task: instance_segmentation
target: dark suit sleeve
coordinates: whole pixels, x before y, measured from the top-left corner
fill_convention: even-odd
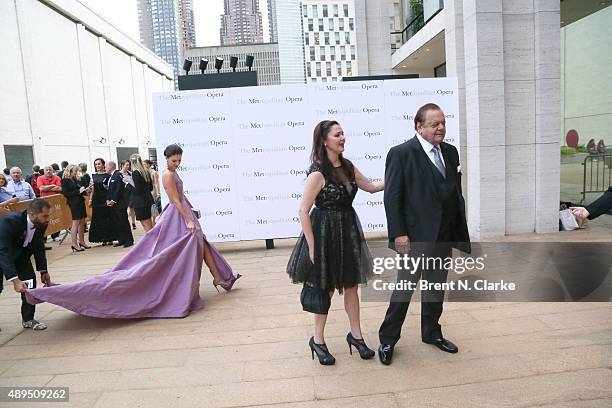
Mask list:
[[[33,255],[34,255],[36,266],[37,271],[47,271],[47,264],[45,247],[43,238],[46,227],[42,228],[42,229],[38,228],[35,233],[31,242]]]
[[[111,177],[109,184],[109,189],[108,193],[109,199],[115,202],[115,203],[119,203],[123,195],[125,187],[122,174],[118,172]]]
[[[594,202],[589,205],[585,207],[589,213],[588,219],[591,220],[611,210],[612,208],[612,187],[610,187],[605,193]]]
[[[462,175],[461,171],[457,171],[457,168],[461,165],[458,151],[455,146],[451,145],[448,146],[450,146],[454,161],[452,165],[457,167],[453,170],[457,172],[458,181]],[[460,180],[457,184],[458,190],[460,195],[463,196],[461,183]]]
[[[7,219],[0,219],[0,268],[3,272],[6,279],[9,280],[19,275],[14,261],[14,254],[12,242],[11,240],[15,233],[16,232],[12,230],[10,221]]]
[[[404,220],[403,214],[405,210],[403,201],[404,195],[404,173],[403,164],[397,147],[390,149],[386,159],[385,176],[384,203],[387,220],[387,224],[389,238],[393,239],[400,236],[408,235],[406,226]]]

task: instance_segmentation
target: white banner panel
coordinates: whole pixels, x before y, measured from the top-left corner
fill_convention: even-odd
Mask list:
[[[382,180],[384,176],[384,162],[389,148],[385,132],[385,106],[383,81],[359,81],[322,84],[312,84],[308,86],[310,101],[317,101],[311,105],[311,118],[312,128],[321,120],[335,120],[339,122],[344,130],[346,139],[344,157],[350,160],[361,173],[374,180]],[[382,193],[371,194],[360,190],[354,201],[353,205],[357,212],[365,232],[380,231],[386,231],[386,222]]]
[[[444,111],[446,118],[446,133],[445,142],[452,144],[459,150],[459,124],[457,88],[457,79],[452,78],[403,79],[384,81],[385,99],[386,132],[389,137],[388,142],[390,146],[401,144],[415,135],[414,124],[414,117],[419,107],[427,103],[435,103]]]
[[[239,230],[243,240],[298,236],[301,229],[298,216],[299,201],[301,197],[311,144],[311,131],[309,122],[304,119],[308,109],[306,88],[302,85],[285,85],[279,86],[236,88],[232,89],[232,109],[233,119],[232,128],[236,143],[236,166],[240,222]]]
[[[182,163],[178,170],[184,185],[185,193],[192,205],[202,213],[200,222],[208,239],[215,242],[240,240],[238,224],[238,208],[236,200],[236,173],[234,163],[235,153],[235,139],[232,135],[230,94],[227,89],[205,90],[164,93],[154,95],[154,108],[158,161],[162,173],[165,163],[163,152],[166,145],[174,143],[179,144],[183,149]],[[163,195],[163,203],[168,202]]]
[[[414,115],[419,107],[430,102],[440,105],[447,117],[447,141],[459,148],[457,82],[455,78],[436,78],[290,85],[173,92],[154,94],[153,100],[158,158],[161,172],[165,165],[163,150],[170,143],[178,143],[184,148],[183,162],[179,170],[189,199],[202,213],[201,225],[211,242],[293,237],[298,236],[301,230],[297,215],[312,146],[313,129],[320,120],[338,120],[346,135],[345,155],[365,176],[375,180],[383,180],[386,155],[390,147],[414,137]],[[360,217],[364,231],[385,231],[386,225],[382,193],[371,194],[360,191],[355,199],[354,206]]]

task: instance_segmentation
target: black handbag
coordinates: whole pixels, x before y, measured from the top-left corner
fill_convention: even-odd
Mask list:
[[[331,304],[331,300],[328,291],[322,288],[304,285],[301,292],[300,300],[304,311],[305,311],[317,314],[328,314],[329,309]]]

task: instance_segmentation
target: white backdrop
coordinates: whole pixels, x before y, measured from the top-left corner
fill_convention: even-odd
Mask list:
[[[201,224],[209,240],[214,242],[292,237],[298,236],[301,230],[297,213],[310,156],[313,129],[320,120],[331,119],[339,121],[346,134],[345,156],[364,174],[374,180],[383,180],[386,155],[391,146],[404,142],[414,136],[413,117],[419,107],[430,102],[438,104],[445,111],[447,128],[446,141],[459,148],[457,83],[455,78],[437,78],[307,84],[154,93],[153,100],[156,140],[159,166],[163,170],[165,163],[163,152],[166,145],[176,143],[184,147],[183,162],[179,170],[188,197],[192,204],[202,212]],[[354,203],[365,232],[386,231],[386,224],[382,193],[372,194],[359,191]]]

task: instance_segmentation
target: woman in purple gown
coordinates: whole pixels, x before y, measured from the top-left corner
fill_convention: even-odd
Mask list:
[[[185,317],[192,311],[202,307],[202,301],[199,295],[199,284],[202,262],[206,262],[214,278],[213,284],[229,291],[240,275],[235,273],[221,255],[206,239],[187,199],[183,193],[183,184],[176,171],[181,162],[182,150],[178,145],[169,145],[164,152],[167,162],[167,170],[163,177],[163,185],[170,202],[165,208],[155,227],[145,234],[138,244],[111,270],[103,274],[77,282],[29,290],[26,294],[28,302],[32,304],[47,302],[55,304],[83,315],[101,318],[158,318]]]

